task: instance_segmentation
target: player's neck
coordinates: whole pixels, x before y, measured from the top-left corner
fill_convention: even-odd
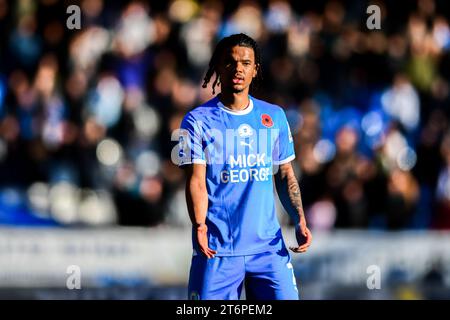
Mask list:
[[[237,111],[241,111],[247,108],[249,104],[249,97],[248,92],[240,92],[238,93],[232,93],[228,94],[220,93],[218,96],[219,100],[223,103],[223,105],[232,110]]]

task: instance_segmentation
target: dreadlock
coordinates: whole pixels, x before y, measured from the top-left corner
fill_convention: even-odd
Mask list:
[[[209,68],[206,73],[202,87],[206,88],[210,80],[214,73],[216,74],[215,80],[212,85],[212,91],[215,95],[215,88],[219,82],[219,76],[217,71],[217,67],[220,61],[222,55],[226,50],[230,49],[235,46],[239,46],[251,48],[253,49],[255,57],[255,63],[257,66],[257,73],[254,83],[255,81],[256,86],[262,79],[261,60],[261,56],[259,48],[255,40],[245,34],[242,33],[229,36],[222,39],[217,44],[209,63]]]

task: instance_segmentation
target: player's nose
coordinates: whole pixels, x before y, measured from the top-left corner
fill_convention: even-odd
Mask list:
[[[242,63],[237,63],[235,68],[236,74],[242,75],[241,74],[243,73],[244,67]]]

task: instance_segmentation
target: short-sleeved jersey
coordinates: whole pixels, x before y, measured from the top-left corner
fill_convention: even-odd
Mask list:
[[[208,207],[206,223],[208,227],[209,247],[217,251],[217,256],[233,256],[254,254],[283,249],[284,243],[276,213],[274,197],[273,174],[278,165],[289,162],[295,158],[292,135],[283,109],[278,106],[250,97],[249,105],[242,111],[234,111],[224,106],[216,97],[187,113],[182,122],[179,138],[178,153],[180,166],[194,163],[206,165],[206,183],[208,195]],[[193,231],[194,255],[198,251]]]

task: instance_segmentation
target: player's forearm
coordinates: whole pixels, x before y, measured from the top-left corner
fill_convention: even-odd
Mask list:
[[[186,186],[186,197],[189,215],[192,224],[196,224],[205,223],[206,219],[207,212],[208,206],[208,196],[206,187],[205,183],[194,178],[190,178],[192,179],[188,179]]]
[[[281,165],[279,170],[275,177],[275,182],[278,194],[281,202],[286,211],[291,217],[295,224],[302,222],[306,223],[301,197],[300,188],[296,177],[292,168],[291,164]]]

